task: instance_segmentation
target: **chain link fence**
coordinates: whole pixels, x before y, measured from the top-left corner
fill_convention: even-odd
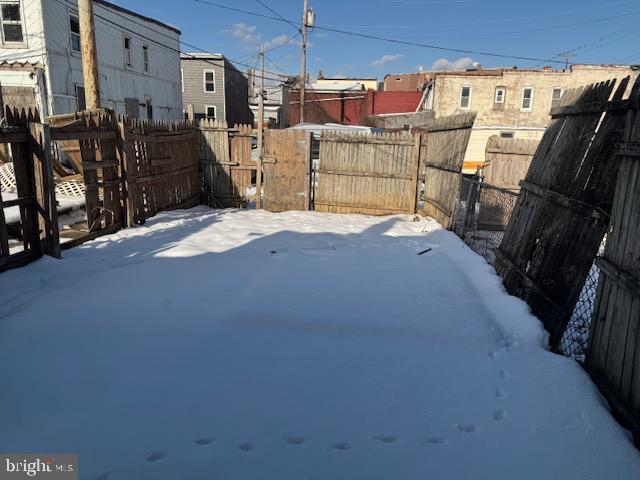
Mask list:
[[[478,177],[465,177],[462,182],[459,199],[457,203],[453,221],[453,230],[473,251],[485,258],[489,264],[494,265],[496,251],[499,247],[517,200],[518,191],[483,183]],[[584,362],[588,346],[590,327],[593,314],[599,275],[599,270],[594,262],[582,290],[569,323],[562,338],[557,352],[580,362]],[[603,240],[599,254],[603,253],[605,244]]]

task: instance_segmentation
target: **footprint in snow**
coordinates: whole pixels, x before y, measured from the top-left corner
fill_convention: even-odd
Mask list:
[[[192,441],[197,445],[200,446],[204,446],[211,445],[214,441],[214,439],[212,438],[199,438]]]
[[[159,451],[153,453],[146,457],[146,461],[149,462],[156,462],[162,460],[166,458],[168,454],[164,451]]]
[[[399,440],[399,436],[393,435],[379,434],[372,437],[373,440],[383,442],[381,443],[390,444],[395,443]]]
[[[500,388],[496,388],[495,393],[495,397],[498,399],[502,399],[506,398],[506,394],[504,390]]]
[[[347,451],[351,449],[352,448],[350,444],[346,442],[340,442],[333,444],[330,448],[333,450],[343,451]]]
[[[509,378],[509,372],[506,370],[500,370],[499,374],[499,378],[503,380],[508,380]]]
[[[506,420],[506,412],[503,410],[498,410],[496,411],[495,411],[493,419],[496,422],[501,422],[505,420]]]
[[[456,429],[461,432],[468,433],[473,433],[477,431],[477,426],[474,424],[456,424]]]
[[[248,452],[252,451],[256,449],[256,445],[254,443],[248,442],[247,443],[243,443],[238,445],[237,448],[242,451]]]
[[[431,437],[426,440],[426,443],[432,445],[445,445],[447,444],[447,440],[445,437],[441,436],[433,436],[435,437]]]
[[[305,443],[306,442],[306,438],[305,437],[290,435],[283,434],[283,438],[285,442],[291,445],[301,445]]]

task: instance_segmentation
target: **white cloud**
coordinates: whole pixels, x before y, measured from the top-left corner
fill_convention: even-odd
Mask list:
[[[259,32],[257,32],[257,27],[254,25],[249,25],[242,22],[233,24],[232,29],[223,30],[223,33],[230,34],[234,38],[238,40],[245,45],[254,45],[260,42],[261,36]]]
[[[458,70],[464,70],[469,69],[475,67],[479,63],[468,57],[464,57],[453,61],[443,58],[437,60],[432,64],[431,70],[437,71]]]
[[[389,63],[394,62],[404,57],[404,55],[398,54],[391,55],[387,54],[376,60],[371,63],[371,66],[383,66]]]

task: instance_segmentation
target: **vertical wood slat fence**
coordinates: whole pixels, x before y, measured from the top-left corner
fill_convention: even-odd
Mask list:
[[[640,82],[636,82],[630,96],[624,140],[619,146],[616,162],[620,164],[607,241],[604,255],[596,260],[600,274],[591,329],[591,333],[586,365],[616,409],[636,435],[636,442],[640,444],[640,226]]]
[[[211,120],[201,120],[197,128],[198,144],[198,155],[202,179],[203,201],[208,205],[215,208],[242,207],[247,205],[247,190],[252,186],[252,180],[257,168],[257,162],[252,156],[252,125],[237,125],[230,129],[225,121]]]
[[[486,150],[486,161],[482,171],[483,182],[490,184],[497,187],[518,191],[520,188],[520,181],[525,178],[534,155],[540,142],[539,140],[531,139],[509,138],[502,138],[498,136],[493,136],[488,139]]]
[[[316,211],[339,213],[352,213],[378,215],[414,213],[416,208],[416,183],[421,135],[414,136],[408,133],[367,134],[363,133],[322,132],[320,139],[320,166],[315,172],[316,185],[313,204]]]
[[[476,114],[472,112],[437,119],[428,127],[422,136],[420,156],[420,176],[424,183],[424,205],[422,213],[435,219],[446,229],[451,228],[454,214],[461,187],[463,162]]]
[[[496,257],[496,268],[508,292],[525,300],[550,333],[551,347],[556,348],[569,321],[579,295],[607,228],[613,197],[618,164],[615,160],[615,147],[624,125],[625,111],[614,107],[622,100],[629,82],[628,78],[622,81],[609,103],[609,99],[614,89],[615,81],[610,81],[566,92],[559,107],[552,109],[552,120],[537,150],[525,180],[521,184],[522,189]]]
[[[0,191],[0,272],[27,264],[39,258],[44,254],[56,257],[60,257],[55,190],[52,165],[49,148],[50,143],[48,127],[39,123],[38,112],[12,110],[7,107],[5,116],[8,126],[0,129],[0,145],[9,145],[15,176],[17,198],[4,200]],[[6,222],[5,209],[18,208],[20,220],[17,227],[9,227]],[[20,238],[20,244],[12,248],[9,243],[9,235]]]

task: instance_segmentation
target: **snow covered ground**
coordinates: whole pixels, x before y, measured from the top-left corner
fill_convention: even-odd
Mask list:
[[[546,352],[543,331],[524,303],[505,294],[492,268],[454,235],[429,221],[414,222],[407,216],[380,218],[296,212],[277,214],[254,211],[216,211],[200,208],[161,214],[140,228],[123,231],[66,252],[62,261],[46,259],[0,276],[0,452],[78,452],[82,479],[521,479],[640,479],[640,457],[626,433],[612,419],[592,382],[574,361]]]

